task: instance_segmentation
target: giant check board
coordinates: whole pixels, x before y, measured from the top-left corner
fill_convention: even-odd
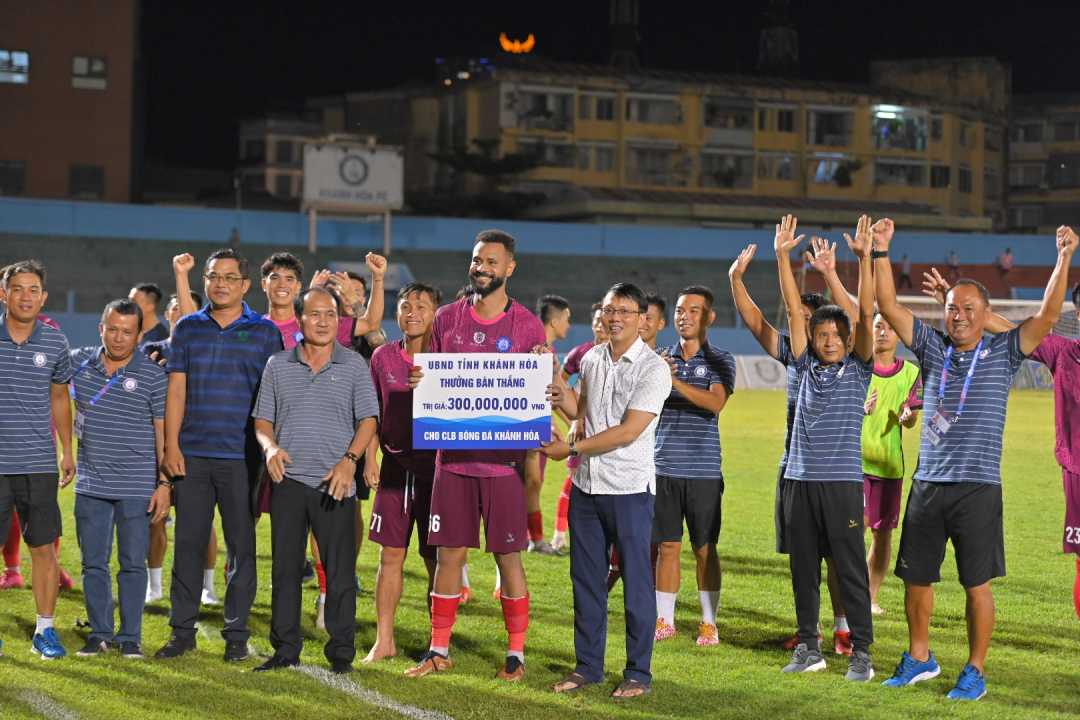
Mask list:
[[[546,398],[546,389],[552,379],[552,363],[548,355],[479,353],[418,353],[413,357],[425,375],[413,394],[413,445],[419,449],[535,449],[543,441],[550,441],[551,410]]]

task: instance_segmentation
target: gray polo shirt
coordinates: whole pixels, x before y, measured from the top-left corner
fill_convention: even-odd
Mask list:
[[[578,387],[586,406],[586,435],[591,438],[610,428],[621,424],[627,410],[644,411],[655,415],[645,430],[634,442],[602,454],[584,453],[573,481],[583,493],[605,495],[632,494],[655,491],[655,432],[660,414],[671,391],[671,372],[667,363],[638,338],[616,363],[612,361],[608,343],[595,346],[582,359]]]
[[[325,492],[329,484],[322,480],[348,450],[360,422],[369,417],[378,417],[379,411],[367,363],[357,354],[335,343],[330,360],[316,374],[302,357],[302,345],[274,354],[267,363],[252,417],[275,424],[275,442],[287,452],[292,462],[285,466],[285,476]]]

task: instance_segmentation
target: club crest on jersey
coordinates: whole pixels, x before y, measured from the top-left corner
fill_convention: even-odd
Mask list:
[[[123,388],[125,391],[132,392],[137,389],[138,385],[137,380],[133,378],[126,378],[123,383]]]
[[[304,338],[303,332],[298,329],[294,335],[294,342],[298,344],[302,342]]]
[[[498,352],[503,353],[508,353],[512,346],[512,342],[509,337],[504,336],[497,339],[495,345]]]
[[[980,359],[984,359],[988,356],[990,352],[989,348],[982,350],[979,355]]]
[[[473,336],[474,344],[480,345],[484,343],[486,336],[483,332],[477,331]]]
[[[250,331],[239,331],[237,334],[237,338],[238,342],[243,343],[248,343],[250,339]]]
[[[33,357],[33,361],[36,366],[42,367],[46,364],[47,360],[46,355],[42,353],[35,353]]]
[[[707,373],[707,368],[704,366],[699,366],[695,368],[694,373],[697,377],[704,377]]]

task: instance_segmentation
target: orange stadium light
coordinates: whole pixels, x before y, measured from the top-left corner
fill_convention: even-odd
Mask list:
[[[514,40],[510,41],[505,33],[501,33],[499,37],[500,45],[504,51],[516,54],[529,53],[533,48],[535,44],[535,38],[533,34],[529,34],[525,41]]]

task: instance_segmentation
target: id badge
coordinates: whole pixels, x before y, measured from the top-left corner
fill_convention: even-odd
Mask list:
[[[86,415],[84,410],[80,408],[76,408],[73,430],[73,433],[75,437],[81,440],[83,436],[83,430],[85,423]]]
[[[950,429],[954,421],[942,412],[938,411],[934,415],[930,422],[925,426],[924,432],[924,436],[933,446],[937,446],[943,439],[948,430]]]

